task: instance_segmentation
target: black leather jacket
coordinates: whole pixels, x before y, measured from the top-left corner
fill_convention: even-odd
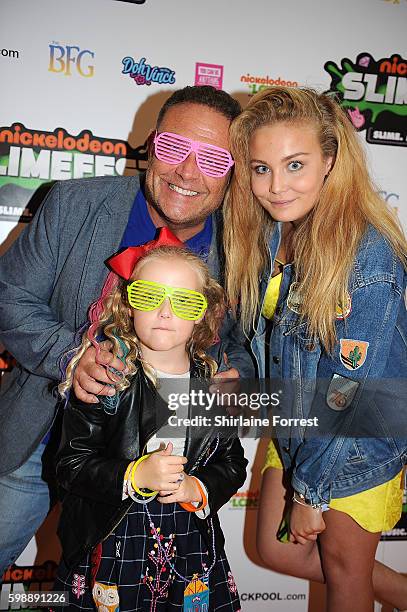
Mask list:
[[[130,387],[122,392],[116,415],[108,415],[100,404],[86,404],[72,397],[67,406],[64,414],[62,438],[57,460],[57,478],[64,491],[63,509],[58,530],[65,562],[70,568],[79,563],[94,546],[110,534],[125,515],[134,502],[129,498],[122,500],[124,474],[130,461],[141,455],[148,441],[167,419],[169,414],[167,406],[141,369],[133,378]],[[223,549],[224,539],[220,526],[217,512],[245,482],[247,463],[239,440],[233,433],[219,437],[217,450],[205,466],[201,465],[219,434],[214,428],[205,428],[200,437],[187,437],[186,454],[188,461],[186,471],[197,476],[208,489],[210,514],[206,520],[193,516],[204,540],[209,547],[211,530],[208,520],[213,519],[217,551]],[[203,367],[193,363],[191,370],[191,378],[200,378],[203,373]]]

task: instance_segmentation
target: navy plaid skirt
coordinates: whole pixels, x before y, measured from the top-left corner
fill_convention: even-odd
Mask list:
[[[241,607],[235,582],[224,551],[215,557],[213,547],[207,548],[190,513],[184,510],[177,504],[163,505],[153,499],[145,508],[143,504],[133,503],[128,513],[110,536],[89,555],[82,563],[72,570],[68,570],[62,561],[53,590],[69,592],[69,606],[57,610],[99,610],[103,612],[185,612],[240,611]]]

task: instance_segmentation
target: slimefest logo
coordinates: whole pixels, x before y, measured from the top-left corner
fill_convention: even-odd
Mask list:
[[[48,560],[43,565],[23,566],[13,565],[6,570],[3,576],[0,588],[0,610],[19,609],[24,608],[37,607],[33,604],[22,603],[21,600],[26,597],[26,590],[29,585],[33,584],[36,591],[40,592],[49,593],[49,588],[54,582],[56,577],[58,565],[55,561]],[[14,604],[9,602],[14,600]]]
[[[174,71],[167,67],[153,66],[147,63],[145,57],[140,58],[137,62],[130,56],[127,56],[122,59],[123,68],[121,73],[127,75],[134,80],[135,84],[140,85],[145,85],[149,86],[153,83],[164,84],[175,84],[175,71]]]
[[[3,584],[10,584],[23,583],[28,584],[32,583],[51,582],[55,581],[58,566],[55,561],[48,560],[44,564],[36,566],[21,566],[13,565],[8,568],[5,572],[2,579]]]
[[[26,128],[22,123],[17,122],[5,127],[0,127],[0,221],[8,220],[24,222],[30,221],[34,213],[29,204],[34,191],[44,183],[57,180],[109,175],[113,176],[122,175],[125,169],[128,176],[145,169],[147,160],[147,143],[133,149],[127,142],[95,136],[90,130],[84,130],[76,136],[69,134],[65,129],[60,127],[51,132]]]
[[[332,80],[328,93],[335,93],[340,102],[341,106],[346,109],[355,127],[359,130],[366,130],[366,139],[368,143],[377,144],[407,146],[407,62],[398,54],[394,54],[390,57],[381,59],[376,61],[369,53],[359,53],[355,63],[346,58],[342,59],[340,68],[332,61],[326,62],[325,69],[330,75]]]
[[[294,87],[298,87],[298,82],[290,80],[282,79],[279,75],[277,78],[273,78],[268,75],[264,76],[254,76],[249,73],[245,74],[247,75],[242,75],[239,82],[247,84],[249,91],[249,95],[253,95],[269,87],[274,85]]]
[[[239,491],[230,499],[229,504],[229,509],[255,509],[258,507],[259,495],[259,490],[251,491],[250,489],[245,491]]]
[[[72,74],[77,74],[82,77],[88,78],[94,76],[94,66],[91,62],[95,56],[94,52],[87,49],[81,49],[77,46],[63,45],[54,42],[49,45],[50,53],[50,59],[48,69],[50,72],[63,74],[65,76],[72,76]]]

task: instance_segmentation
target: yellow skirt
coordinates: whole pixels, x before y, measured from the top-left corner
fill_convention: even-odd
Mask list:
[[[391,480],[368,490],[347,497],[339,498],[332,498],[329,504],[330,508],[346,513],[364,529],[373,533],[391,530],[399,520],[402,512],[403,490],[401,485],[402,471]],[[273,467],[279,469],[284,469],[273,440],[271,440],[267,448],[266,458],[262,473],[269,467]]]

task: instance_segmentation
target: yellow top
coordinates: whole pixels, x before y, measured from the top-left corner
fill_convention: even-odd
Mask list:
[[[272,277],[271,278],[267,287],[264,299],[262,311],[263,316],[268,319],[272,319],[274,315],[278,300],[282,278],[282,272]],[[276,261],[281,264],[283,263],[277,260]]]

